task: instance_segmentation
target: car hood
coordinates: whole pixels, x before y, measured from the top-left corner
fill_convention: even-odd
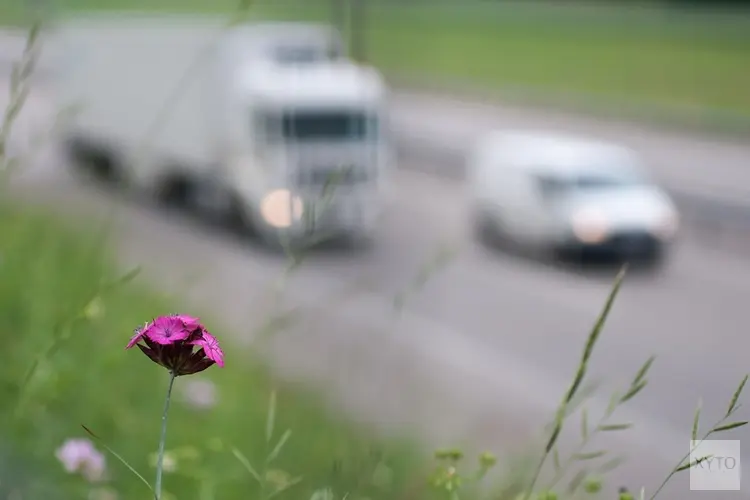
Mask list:
[[[646,187],[640,188],[622,189],[594,193],[580,194],[564,202],[561,208],[561,215],[569,221],[582,211],[594,212],[604,218],[613,229],[620,230],[651,230],[664,224],[665,220],[674,216],[676,211],[674,205],[668,195],[658,188]]]

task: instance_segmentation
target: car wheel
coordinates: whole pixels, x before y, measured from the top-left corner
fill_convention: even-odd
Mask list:
[[[168,176],[158,183],[155,194],[158,202],[166,206],[184,210],[192,208],[195,195],[195,184],[185,176],[180,174],[174,174]]]
[[[664,248],[658,247],[642,259],[641,266],[643,269],[651,274],[660,274],[664,272],[667,267],[669,262],[668,253]]]

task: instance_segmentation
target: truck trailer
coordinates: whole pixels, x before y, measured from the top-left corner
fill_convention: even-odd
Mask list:
[[[61,140],[74,162],[95,167],[100,175],[128,189],[237,218],[268,241],[294,242],[324,235],[370,236],[377,226],[392,156],[386,141],[387,88],[379,71],[348,59],[339,34],[329,26],[314,23],[260,22],[231,25],[220,19],[194,16],[117,13],[80,15],[62,20],[54,29],[51,43],[58,58],[53,91],[59,105],[77,110],[61,129]]]

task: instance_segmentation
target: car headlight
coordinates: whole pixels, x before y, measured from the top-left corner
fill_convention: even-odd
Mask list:
[[[291,226],[302,218],[304,211],[303,200],[298,196],[286,189],[279,189],[271,192],[264,196],[260,205],[260,212],[263,219],[269,226],[280,229],[287,228]]]
[[[586,208],[574,212],[570,219],[573,233],[577,239],[583,243],[590,244],[597,244],[603,242],[607,237],[609,233],[609,224],[606,216],[596,209]]]

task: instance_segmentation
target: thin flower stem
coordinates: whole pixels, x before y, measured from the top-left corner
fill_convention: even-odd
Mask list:
[[[168,414],[171,399],[171,395],[174,383],[176,377],[174,373],[170,371],[170,378],[165,401],[164,409],[162,417],[162,422],[161,433],[158,452],[158,456],[156,470],[156,478],[154,487],[155,497],[156,500],[161,500],[161,492],[164,452],[165,448]]]
[[[201,482],[201,500],[214,500],[215,498],[213,481],[209,479],[204,479]]]
[[[535,470],[531,483],[528,488],[526,492],[520,497],[524,500],[530,500],[534,492],[534,489],[538,481],[538,479],[544,466],[549,453],[544,453],[541,458]]]

